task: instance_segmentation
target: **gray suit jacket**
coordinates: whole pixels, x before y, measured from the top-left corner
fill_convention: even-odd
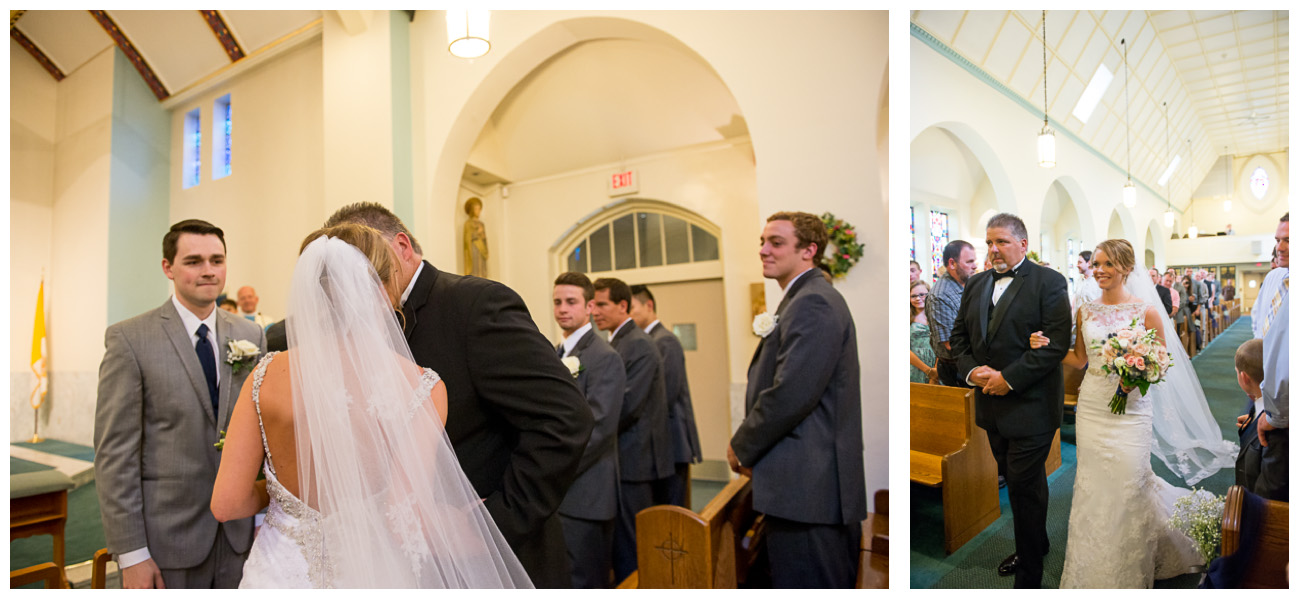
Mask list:
[[[100,369],[94,433],[96,483],[108,551],[116,555],[148,546],[153,559],[163,570],[195,567],[207,557],[216,539],[218,524],[209,507],[221,455],[213,445],[226,428],[236,399],[252,366],[235,374],[225,360],[229,340],[247,340],[265,349],[264,331],[254,323],[217,309],[215,337],[218,345],[219,420],[213,414],[206,380],[192,342],[170,297],[161,307],[110,326],[105,333],[106,350]],[[252,542],[252,518],[225,523],[224,533],[235,552],[247,552]]]
[[[617,516],[619,475],[618,466],[618,426],[626,380],[626,376],[621,357],[593,327],[575,345],[569,355],[579,358],[582,369],[575,379],[590,407],[595,423],[578,467],[578,472],[558,510],[565,516],[593,520],[608,520]]]
[[[842,296],[814,270],[792,282],[776,312],[776,328],[760,342],[748,371],[745,418],[730,441],[740,463],[753,469],[754,509],[787,520],[823,524],[853,524],[867,518],[860,396],[860,380],[856,334],[852,316]]]
[[[676,335],[660,322],[656,324],[649,333],[655,344],[663,363],[665,387],[668,405],[668,422],[673,448],[673,458],[675,463],[696,463],[702,460],[684,359],[684,350]]]
[[[633,322],[627,322],[610,342],[622,358],[626,374],[626,384],[618,431],[620,475],[622,481],[636,482],[653,481],[674,474],[667,419],[667,405],[661,359],[650,337]]]

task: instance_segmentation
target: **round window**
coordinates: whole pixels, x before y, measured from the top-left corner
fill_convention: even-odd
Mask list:
[[[1250,188],[1252,193],[1256,199],[1262,199],[1268,190],[1269,180],[1267,173],[1263,167],[1257,167],[1253,172],[1250,179]]]

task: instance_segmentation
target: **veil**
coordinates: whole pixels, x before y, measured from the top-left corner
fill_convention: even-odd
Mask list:
[[[288,308],[287,326],[301,500],[320,512],[324,569],[336,588],[471,588],[532,587],[531,582],[460,467],[429,394],[437,379],[416,366],[386,293],[371,263],[358,249],[341,240],[322,236],[306,246],[294,270]]]
[[[1168,370],[1165,380],[1149,389],[1153,411],[1153,434],[1151,451],[1172,471],[1184,479],[1188,485],[1193,485],[1223,468],[1233,468],[1239,450],[1237,444],[1224,439],[1220,428],[1210,411],[1202,388],[1184,348],[1175,341],[1176,329],[1165,310],[1152,281],[1142,272],[1135,270],[1125,280],[1125,289],[1148,305],[1157,307],[1174,367]]]

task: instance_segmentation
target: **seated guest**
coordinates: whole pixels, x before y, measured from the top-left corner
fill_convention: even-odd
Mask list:
[[[910,381],[918,383],[928,383],[933,384],[938,382],[938,372],[934,352],[930,345],[930,331],[924,310],[926,299],[929,294],[929,285],[923,280],[917,280],[911,284],[909,306],[911,321],[909,333],[911,353],[910,357],[911,371]]]
[[[1248,397],[1247,412],[1237,418],[1237,423],[1241,449],[1236,462],[1236,473],[1235,484],[1253,490],[1259,475],[1262,450],[1257,431],[1257,420],[1263,409],[1261,385],[1263,381],[1263,341],[1258,339],[1252,339],[1240,345],[1235,354],[1235,364],[1238,385]]]

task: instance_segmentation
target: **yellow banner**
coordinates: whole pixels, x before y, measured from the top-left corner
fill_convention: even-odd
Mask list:
[[[42,403],[47,390],[47,369],[45,319],[45,314],[43,298],[43,278],[38,291],[35,315],[32,347],[31,368],[37,379],[36,386],[31,395],[30,402],[34,409],[39,409]]]

